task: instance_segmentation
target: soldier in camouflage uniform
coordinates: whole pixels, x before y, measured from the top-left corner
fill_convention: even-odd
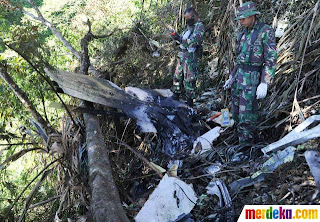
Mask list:
[[[171,32],[171,36],[180,43],[181,50],[178,55],[178,61],[177,65],[173,79],[173,83],[174,99],[178,99],[181,92],[182,85],[184,82],[184,87],[186,92],[187,104],[192,107],[193,105],[193,100],[195,96],[195,92],[196,82],[198,74],[198,61],[199,55],[202,50],[202,42],[205,31],[204,25],[202,23],[198,18],[198,14],[194,8],[190,7],[185,11],[184,15],[186,20],[187,26],[186,30],[180,35],[175,32]]]
[[[274,30],[270,26],[263,23],[255,16],[261,14],[256,8],[256,4],[250,1],[238,7],[236,20],[239,20],[243,28],[242,32],[238,35],[236,53],[236,63],[232,72],[224,86],[224,89],[231,88],[232,100],[232,114],[237,126],[239,141],[240,144],[251,144],[254,142],[258,115],[258,108],[257,99],[261,99],[265,97],[267,93],[267,88],[275,74],[277,57],[276,44]]]

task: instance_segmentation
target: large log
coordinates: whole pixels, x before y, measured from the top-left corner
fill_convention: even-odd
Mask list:
[[[92,191],[91,194],[92,198],[91,205],[91,209],[93,213],[94,221],[99,222],[125,222],[129,221],[125,213],[121,203],[117,188],[114,181],[110,164],[108,150],[103,140],[103,137],[99,123],[98,117],[96,115],[88,114],[84,114],[84,119],[86,119],[86,136],[88,156],[90,182]]]
[[[88,156],[89,170],[89,180],[91,191],[91,198],[92,198],[90,206],[92,213],[95,222],[110,222],[114,221],[119,222],[125,222],[129,221],[122,207],[119,195],[114,181],[112,175],[108,152],[108,148],[104,142],[98,118],[96,115],[88,114],[84,114],[83,117],[86,128],[86,139]],[[88,47],[89,42],[94,38],[94,36],[91,31],[91,24],[88,19],[88,24],[89,30],[85,36],[81,40],[81,46],[82,50],[80,62],[81,62],[80,71],[82,75],[78,75],[78,78],[85,77],[88,75],[88,70],[90,65],[90,61]],[[83,104],[85,108],[90,108],[92,104],[84,101]],[[88,87],[82,87],[83,91]]]

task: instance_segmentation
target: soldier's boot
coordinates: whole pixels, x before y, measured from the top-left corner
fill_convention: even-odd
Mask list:
[[[180,95],[180,93],[178,93],[174,92],[172,98],[173,100],[177,100],[178,102]]]
[[[193,106],[193,99],[191,98],[187,98],[187,105],[192,108]]]

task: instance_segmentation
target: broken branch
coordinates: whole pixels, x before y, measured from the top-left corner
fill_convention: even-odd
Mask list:
[[[143,155],[138,152],[125,143],[121,141],[120,140],[120,144],[124,146],[124,147],[128,149],[132,152],[139,158],[143,161],[153,170],[158,174],[161,179],[163,177],[161,172],[153,165],[152,165],[150,161],[146,159]]]

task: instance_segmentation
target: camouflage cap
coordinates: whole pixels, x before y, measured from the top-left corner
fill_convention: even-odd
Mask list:
[[[238,7],[237,11],[237,15],[235,19],[235,20],[239,20],[245,18],[246,18],[253,15],[259,15],[260,13],[256,8],[256,4],[253,2],[251,1],[243,3],[241,6]]]

